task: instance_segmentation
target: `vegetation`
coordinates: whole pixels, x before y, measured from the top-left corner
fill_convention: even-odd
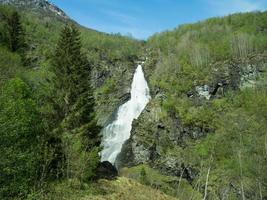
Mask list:
[[[0,116],[1,140],[0,144],[1,150],[1,160],[0,164],[1,168],[1,178],[0,182],[1,186],[0,194],[2,198],[7,197],[13,197],[17,195],[21,196],[23,191],[29,191],[30,189],[38,179],[38,175],[41,171],[43,152],[42,152],[44,144],[45,134],[41,121],[41,116],[37,109],[36,103],[32,97],[30,89],[28,85],[20,79],[11,79],[5,86],[1,95],[0,102]]]
[[[137,50],[140,45],[137,41],[117,35],[109,35],[82,28],[72,22],[67,22],[51,16],[45,16],[41,13],[34,14],[23,10],[18,11],[11,7],[0,6],[0,92],[0,124],[1,132],[0,149],[1,153],[0,164],[1,171],[0,184],[0,199],[57,199],[57,196],[49,195],[59,192],[52,189],[62,181],[66,188],[72,188],[78,195],[84,188],[91,192],[87,186],[92,184],[92,180],[95,175],[95,170],[99,163],[100,127],[96,119],[95,81],[94,72],[108,63],[112,65],[129,62],[138,56]],[[108,87],[108,81],[100,86],[104,96],[114,91],[114,87],[108,91],[102,90],[101,88]]]
[[[266,145],[266,108],[267,104],[266,91],[266,53],[267,45],[266,25],[267,12],[256,12],[254,13],[236,14],[221,18],[215,18],[194,24],[183,25],[172,31],[161,33],[151,37],[148,42],[150,49],[150,59],[146,65],[146,71],[150,74],[149,78],[152,90],[156,95],[151,105],[158,104],[161,108],[158,121],[167,125],[171,121],[177,120],[177,115],[181,122],[181,126],[186,130],[200,130],[200,133],[194,132],[194,137],[189,137],[181,141],[182,145],[173,144],[167,136],[167,142],[163,143],[161,138],[160,146],[163,157],[170,156],[182,161],[187,166],[191,166],[199,173],[191,184],[196,190],[202,192],[204,199],[215,199],[222,198],[235,199],[266,199]],[[207,85],[210,89],[210,93],[219,82],[221,88],[208,100],[200,96],[196,91],[196,87]],[[260,68],[260,72],[257,77],[252,77],[253,81],[252,85],[244,83],[246,73],[252,73],[248,66],[256,70]],[[152,139],[147,138],[146,142]]]
[[[267,12],[236,14],[221,18],[215,18],[194,24],[183,25],[174,30],[154,35],[145,43],[118,34],[110,35],[83,28],[72,22],[42,13],[35,13],[4,6],[0,6],[0,195],[0,199],[165,199],[178,198],[182,200],[193,199],[265,199],[267,195],[266,147],[267,143],[267,95],[266,86]],[[145,68],[153,98],[150,103],[149,120],[142,116],[140,120],[144,119],[142,126],[136,122],[136,128],[140,128],[136,136],[143,142],[142,146],[155,147],[160,154],[159,158],[150,163],[121,170],[121,179],[110,181],[102,180],[95,183],[95,171],[99,163],[100,139],[100,130],[111,114],[123,99],[121,92],[128,88],[134,69],[134,63],[143,53],[144,44],[147,49],[148,57]],[[161,158],[170,158],[181,163],[183,170],[192,169],[196,175],[192,177],[184,176],[167,176],[162,174]],[[213,90],[210,99],[206,99],[197,93],[196,87],[208,86]],[[158,125],[165,132],[161,136],[154,127]],[[160,139],[155,143],[154,135],[159,135]],[[248,76],[252,76],[253,81],[248,81]],[[174,197],[166,196],[160,190]],[[202,133],[191,131],[197,129]],[[179,138],[178,143],[173,137]]]
[[[126,177],[137,180],[143,184],[162,191],[167,194],[175,197],[179,199],[197,199],[195,200],[202,199],[202,198],[201,194],[193,189],[191,185],[184,179],[182,177],[178,177],[162,175],[158,170],[154,169],[153,169],[147,165],[139,165],[139,166],[128,168],[124,168],[120,170],[120,175]]]

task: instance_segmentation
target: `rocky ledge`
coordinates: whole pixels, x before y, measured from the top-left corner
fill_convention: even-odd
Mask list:
[[[15,6],[19,8],[24,8],[34,10],[41,10],[47,12],[49,12],[64,19],[69,19],[69,18],[64,11],[59,8],[58,7],[47,0],[0,0],[0,4],[9,5]]]

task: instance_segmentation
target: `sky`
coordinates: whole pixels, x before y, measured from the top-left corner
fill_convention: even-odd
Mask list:
[[[120,33],[123,35],[130,35],[138,39],[146,39],[150,36],[158,32],[172,29],[182,24],[197,22],[212,17],[223,16],[237,12],[260,11],[267,10],[267,0],[49,0],[62,9],[73,19],[83,26],[107,33]]]

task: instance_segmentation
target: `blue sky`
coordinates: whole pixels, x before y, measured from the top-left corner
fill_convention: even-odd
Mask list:
[[[181,24],[195,22],[215,16],[222,16],[236,12],[243,12],[267,9],[267,0],[51,0],[51,2],[55,4],[65,11],[68,15],[82,25],[104,32],[111,33],[120,33],[124,35],[128,35],[130,34],[134,37],[140,39],[146,39],[154,33],[174,28]]]

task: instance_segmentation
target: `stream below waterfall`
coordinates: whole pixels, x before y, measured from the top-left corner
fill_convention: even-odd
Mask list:
[[[101,161],[108,161],[113,164],[115,164],[116,159],[118,155],[121,151],[123,143],[130,138],[133,120],[138,118],[148,103],[151,97],[150,97],[148,84],[147,84],[141,64],[139,64],[134,74],[134,75],[131,87],[131,98],[125,103],[119,107],[117,114],[116,119],[105,127],[103,130],[103,134],[102,145],[103,149],[101,153]]]

